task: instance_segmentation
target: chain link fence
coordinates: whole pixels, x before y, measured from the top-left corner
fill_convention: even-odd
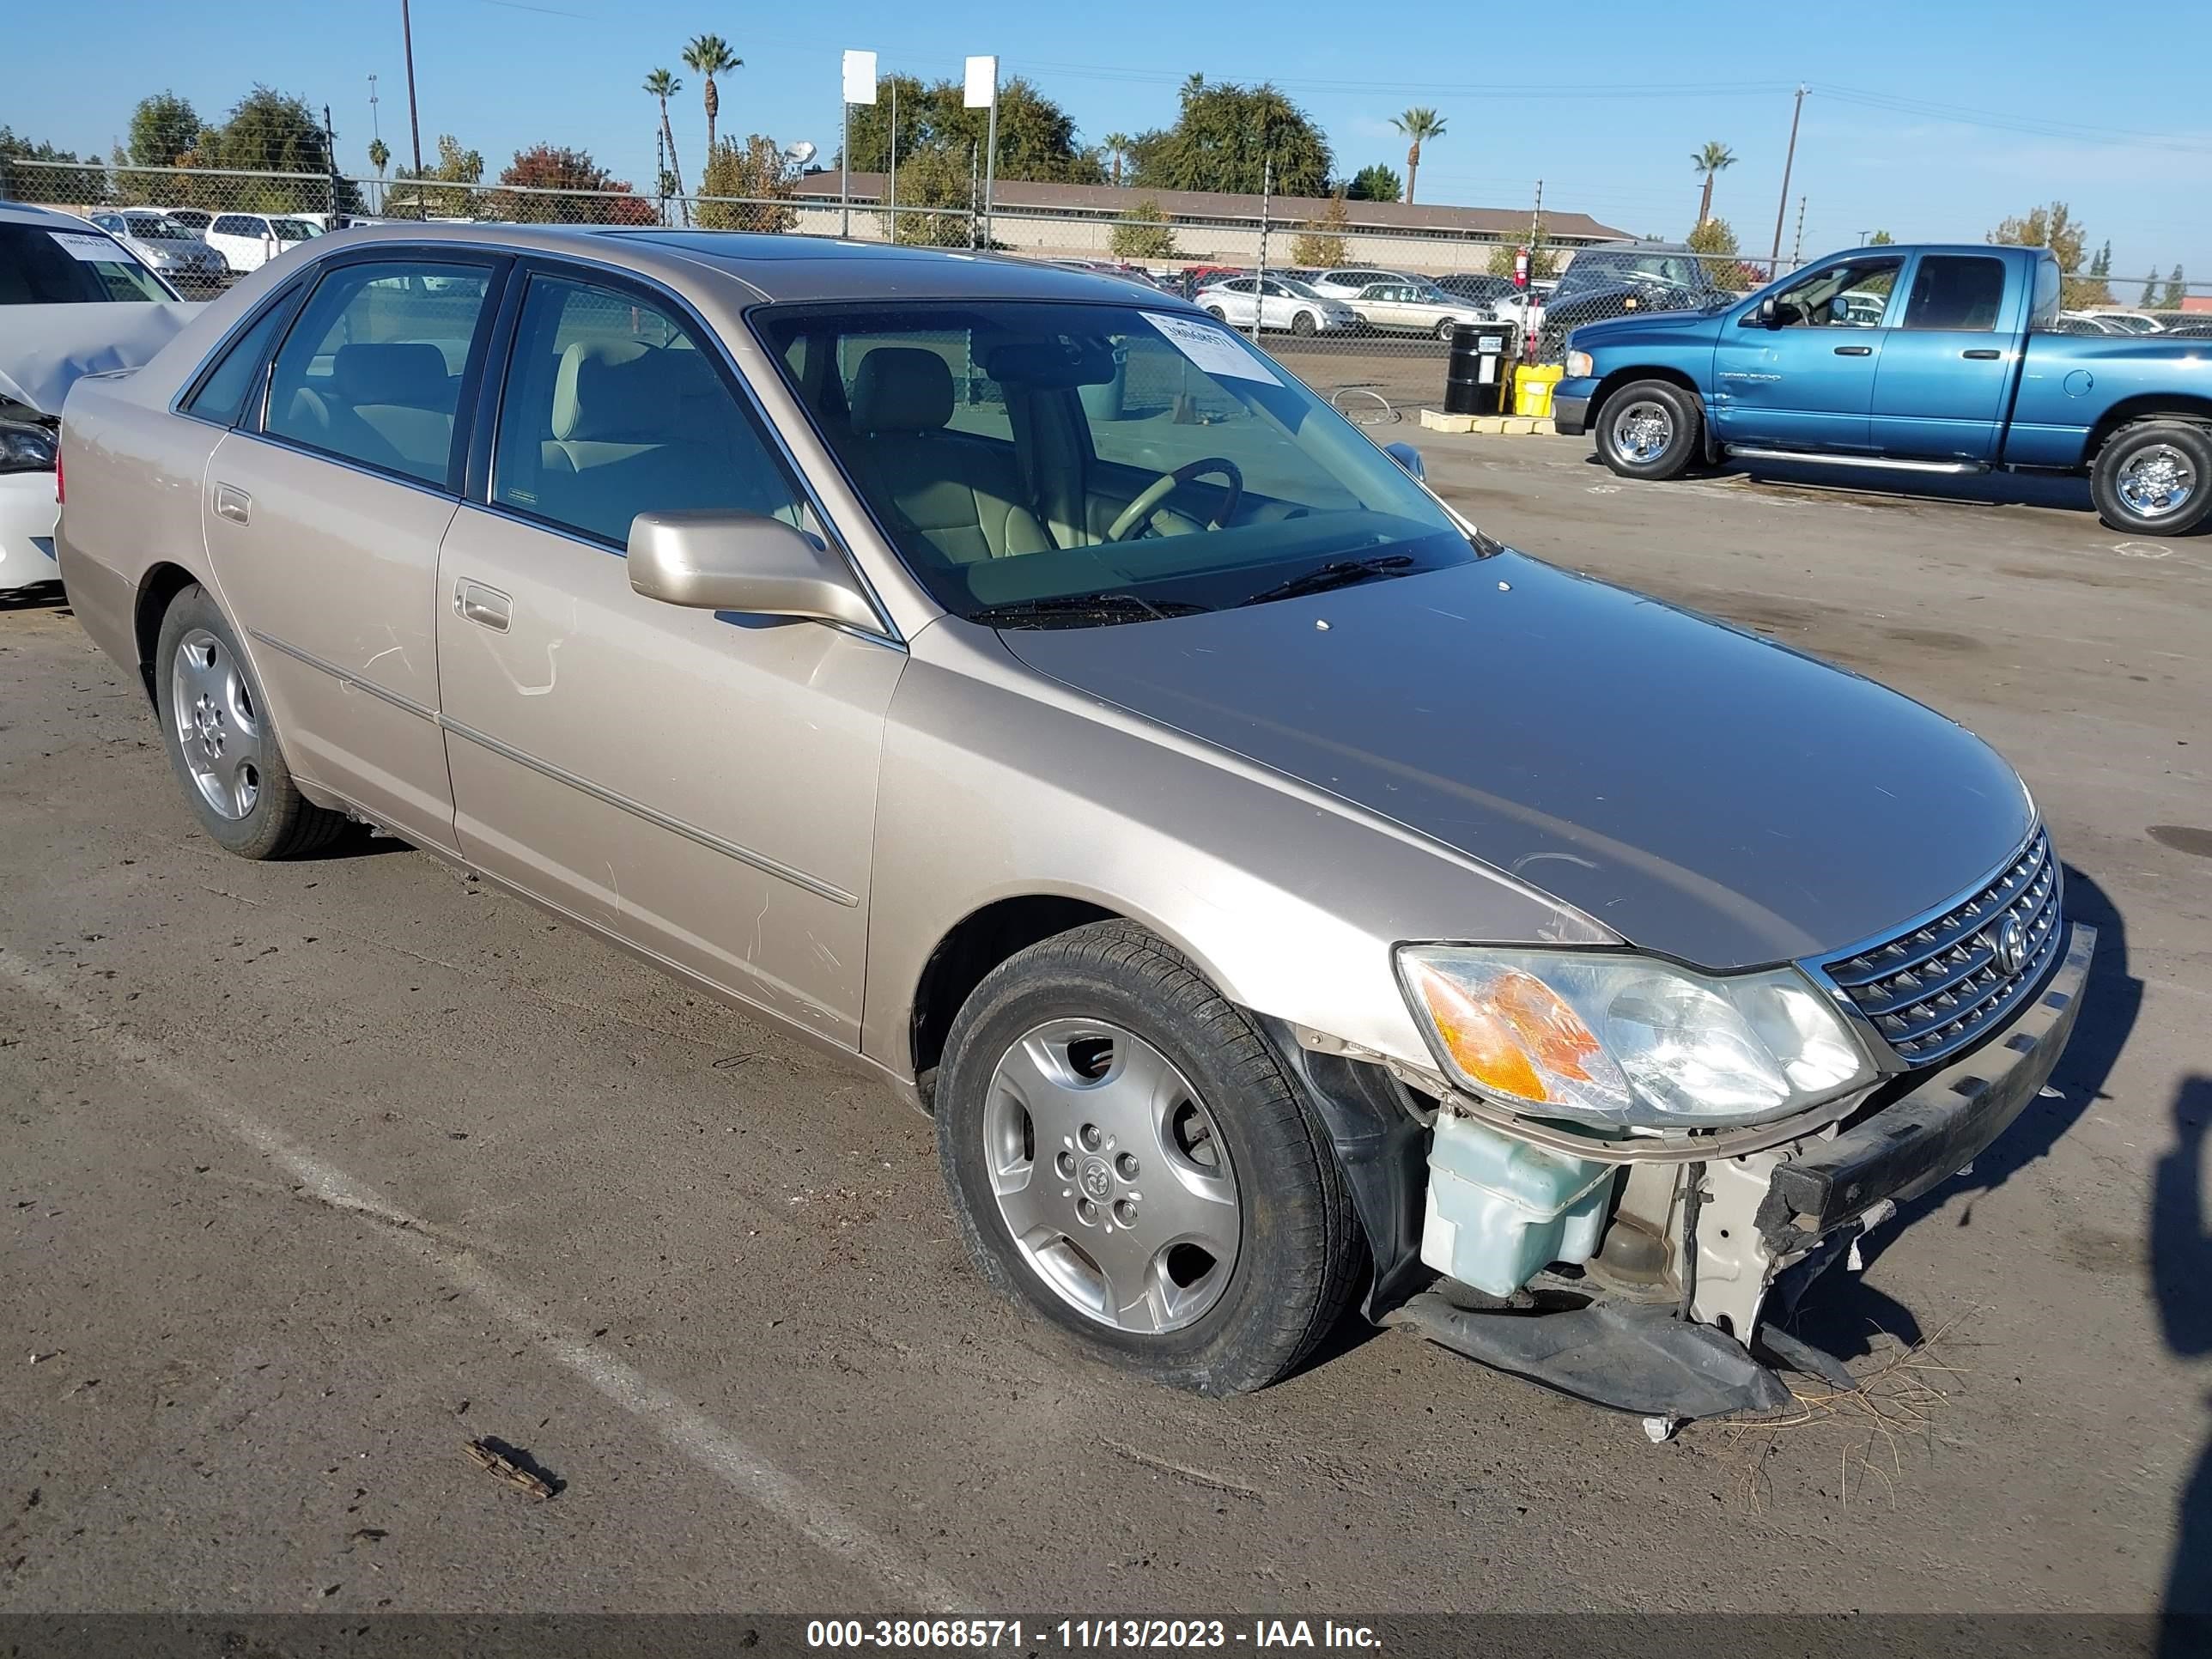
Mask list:
[[[1275,218],[1256,202],[1251,217],[1142,219],[1081,211],[840,199],[834,173],[792,178],[773,197],[745,198],[549,188],[449,180],[96,165],[0,157],[0,196],[80,214],[120,234],[188,294],[210,291],[342,224],[384,221],[573,224],[782,234],[1002,252],[1113,272],[1191,299],[1262,341],[1272,356],[1358,420],[1389,423],[1442,404],[1455,325],[1510,329],[1512,360],[1558,364],[1573,328],[1607,318],[1729,304],[1790,268],[1790,263],[1645,244],[1557,245],[1532,221],[1529,286],[1517,289],[1510,275],[1520,244],[1477,234],[1373,233]],[[2212,312],[2184,311],[2183,295],[2212,299],[2212,283],[2166,292],[2160,307],[2083,307],[2057,325],[2078,332],[2212,331]],[[1879,325],[1891,299],[1878,248],[1868,248],[1868,270],[1816,298],[1826,322]],[[216,258],[203,262],[185,245],[201,245]]]

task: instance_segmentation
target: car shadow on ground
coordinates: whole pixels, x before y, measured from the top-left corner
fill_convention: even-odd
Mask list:
[[[2106,1082],[2137,1018],[2142,1000],[2142,982],[2130,974],[2124,921],[2099,884],[2078,869],[2068,866],[2063,902],[2069,918],[2098,929],[2097,946],[2074,1032],[2044,1094],[2030,1103],[2017,1121],[1960,1174],[1902,1206],[1896,1216],[1860,1241],[1860,1259],[1869,1267],[1897,1238],[1962,1194],[1968,1199],[1951,1224],[1965,1229],[1974,1224],[1975,1200],[2047,1155],[2092,1102],[2105,1097]],[[1924,1334],[1911,1310],[1870,1285],[1858,1274],[1832,1270],[1809,1289],[1798,1311],[1797,1334],[1845,1358],[1868,1355],[1877,1333],[1911,1346]]]
[[[58,579],[0,591],[0,613],[31,611],[49,611],[65,615],[70,614],[66,592],[61,581]]]
[[[2150,1277],[2160,1333],[2170,1352],[2185,1361],[2212,1358],[2212,1222],[2208,1222],[2204,1196],[2207,1131],[2212,1131],[2212,1075],[2186,1078],[2177,1094],[2172,1109],[2174,1144],[2157,1162],[2153,1176],[2149,1223]],[[2192,1477],[2179,1495],[2174,1542],[2161,1611],[2166,1616],[2160,1652],[2168,1659],[2212,1652],[2212,1433],[2209,1432]],[[2212,1431],[2212,1376],[2198,1374],[2206,1387],[2207,1429]]]

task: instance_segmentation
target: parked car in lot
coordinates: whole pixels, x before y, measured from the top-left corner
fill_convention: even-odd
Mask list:
[[[1575,331],[1553,404],[1562,432],[1594,431],[1600,457],[1623,476],[1663,479],[1728,455],[1954,476],[2002,469],[2087,471],[2099,514],[2112,527],[2139,535],[2180,535],[2212,513],[2212,351],[2188,338],[2072,332],[2059,308],[2063,274],[2047,250],[1974,246],[1864,248],[1825,258],[1744,299],[1715,301],[1700,311],[1628,316]]]
[[[1443,291],[1487,308],[1490,313],[1488,320],[1499,320],[1518,308],[1521,292],[1510,277],[1486,273],[1459,273],[1436,278],[1436,286]]]
[[[251,859],[311,852],[366,818],[805,1038],[933,1113],[952,1215],[987,1279],[1099,1354],[1160,1380],[1218,1394],[1268,1383],[1315,1349],[1348,1304],[1586,1398],[1684,1417],[1790,1399],[1752,1351],[1777,1285],[1787,1303],[1875,1217],[1968,1162],[2037,1096],[2073,1025],[2093,940],[2063,915],[2059,860],[2018,776],[1971,733],[1855,674],[1513,551],[1480,532],[1290,374],[1200,309],[1087,274],[915,250],[683,231],[393,226],[301,252],[243,280],[143,370],[78,381],[66,405],[61,557],[76,614],[152,704],[183,801],[214,842]]]
[[[204,236],[210,246],[222,254],[234,271],[253,270],[289,248],[308,242],[319,234],[317,228],[295,216],[239,213],[215,215]]]
[[[1246,276],[1231,278],[1200,289],[1193,298],[1210,315],[1239,327],[1258,326],[1303,336],[1350,331],[1361,326],[1359,314],[1345,301],[1325,297],[1307,285],[1288,277]]]
[[[1456,326],[1491,321],[1487,307],[1452,295],[1431,284],[1404,282],[1372,283],[1348,302],[1365,326],[1376,331],[1425,333],[1447,341]]]
[[[1738,296],[1720,286],[1712,275],[1711,264],[1686,248],[1661,244],[1637,244],[1626,246],[1598,246],[1577,252],[1541,307],[1540,320],[1533,325],[1539,335],[1538,356],[1545,362],[1559,362],[1568,334],[1584,324],[1629,314],[1703,309],[1729,303]]]
[[[94,212],[88,222],[120,240],[133,254],[180,289],[204,290],[218,287],[228,279],[231,271],[225,257],[213,249],[194,229],[155,209]]]
[[[1316,272],[1308,283],[1316,294],[1348,302],[1369,287],[1379,283],[1412,283],[1424,280],[1405,271],[1368,267],[1341,267]]]
[[[57,514],[58,416],[70,386],[82,374],[131,367],[150,358],[193,314],[168,285],[117,239],[74,216],[0,202],[0,590],[14,590],[58,577],[52,535]]]

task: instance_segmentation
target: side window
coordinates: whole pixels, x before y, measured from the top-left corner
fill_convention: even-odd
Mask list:
[[[241,215],[221,215],[215,219],[210,227],[212,233],[230,235],[252,234],[249,222]]]
[[[195,416],[226,426],[238,422],[270,342],[289,309],[289,301],[280,299],[234,339],[183,408]]]
[[[1826,266],[1782,290],[1774,297],[1776,313],[1783,327],[1881,327],[1890,311],[1893,291],[1903,264],[1902,258],[1886,257]],[[1754,322],[1759,315],[1754,310],[1744,320]]]
[[[1995,330],[2004,295],[2006,269],[2003,260],[1993,257],[1929,255],[1920,259],[1903,325],[1909,330],[1984,331]]]
[[[674,316],[629,294],[565,278],[533,276],[518,320],[498,422],[491,498],[501,505],[616,544],[626,544],[634,517],[649,511],[717,510],[751,513],[800,523],[799,498],[787,474],[701,344]]]
[[[411,262],[343,264],[323,277],[279,349],[273,366],[264,428],[266,432],[344,459],[443,487],[449,480],[461,373],[483,308],[490,276],[483,267]]]
[[[2063,289],[2060,270],[2055,259],[2045,256],[2037,262],[2030,327],[2038,330],[2049,330],[2057,323],[2060,314]]]

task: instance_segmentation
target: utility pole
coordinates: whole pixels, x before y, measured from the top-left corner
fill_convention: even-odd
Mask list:
[[[416,82],[411,46],[411,25],[409,0],[401,0],[404,52],[407,78],[411,149],[414,175],[419,181],[422,173]],[[418,184],[416,194],[418,217],[427,217],[427,204]]]
[[[326,171],[328,174],[330,196],[329,210],[333,221],[337,216],[339,192],[339,170],[335,154],[335,138],[330,106],[326,102],[323,110],[323,135],[325,139]],[[333,229],[338,228],[334,224],[326,228]]]
[[[1793,268],[1802,264],[1802,236],[1807,202],[1807,198],[1801,194],[1800,205],[1793,245]]]
[[[1524,351],[1531,360],[1536,355],[1534,331],[1530,325],[1530,311],[1539,245],[1542,233],[1541,206],[1543,182],[1540,178],[1535,182],[1528,246],[1528,281],[1522,287],[1522,308],[1521,330]]]
[[[889,163],[886,179],[888,240],[896,243],[898,240],[897,234],[896,179],[897,165],[897,103],[898,91],[895,74],[890,77],[891,89],[890,112]]]
[[[1809,88],[1802,82],[1796,90],[1792,120],[1770,260],[1770,281],[1778,276],[1779,252],[1787,205],[1787,198],[1794,161],[1794,152],[1799,130],[1803,100]]]
[[[660,220],[664,227],[667,222],[669,175],[667,167],[665,134],[656,127],[656,194],[658,198]]]
[[[1263,136],[1263,184],[1255,290],[1255,303],[1252,337],[1256,344],[1260,338],[1264,318],[1265,289],[1272,182],[1272,156],[1264,153],[1265,140]]]

